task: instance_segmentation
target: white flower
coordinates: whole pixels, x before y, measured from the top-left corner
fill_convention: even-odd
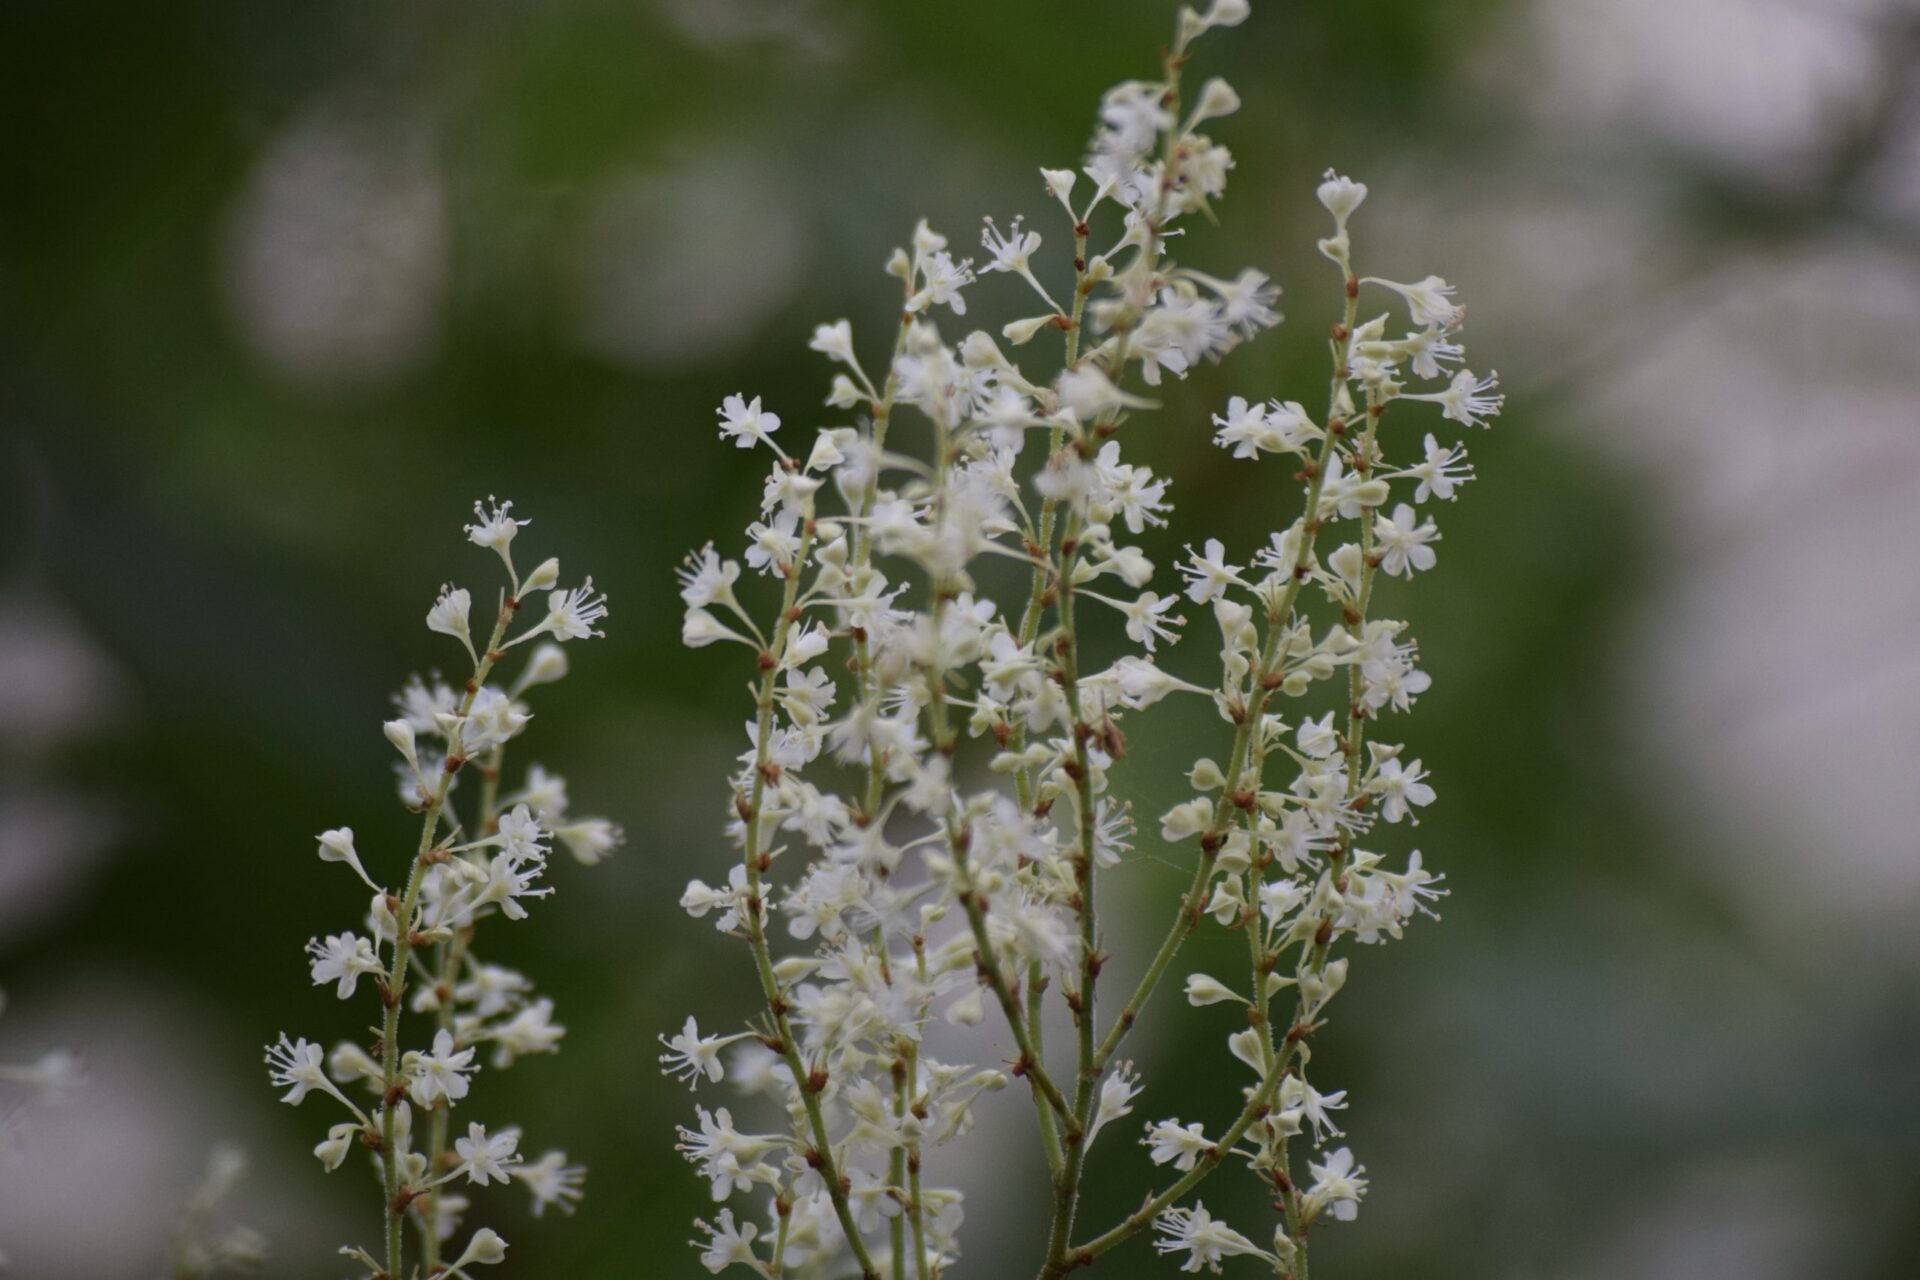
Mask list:
[[[1216,1274],[1221,1272],[1220,1262],[1224,1257],[1244,1255],[1272,1256],[1223,1222],[1213,1219],[1203,1205],[1197,1202],[1192,1210],[1168,1209],[1155,1218],[1154,1227],[1159,1236],[1154,1241],[1155,1249],[1162,1254],[1185,1252],[1189,1255],[1181,1267],[1182,1272],[1198,1272],[1204,1269]]]
[[[772,522],[755,522],[746,529],[751,543],[745,555],[746,563],[763,574],[773,569],[784,573],[793,563],[799,553],[801,538],[798,532],[799,512],[785,509]]]
[[[662,1073],[686,1081],[692,1089],[703,1074],[712,1084],[723,1080],[725,1070],[718,1054],[723,1047],[746,1037],[746,1032],[727,1036],[700,1036],[695,1017],[689,1016],[682,1031],[671,1038],[662,1035],[658,1038],[670,1051],[659,1056],[662,1067]]]
[[[1400,396],[1402,400],[1436,403],[1442,407],[1442,416],[1463,426],[1486,427],[1485,419],[1499,415],[1504,405],[1504,395],[1489,394],[1498,384],[1497,372],[1481,379],[1466,368],[1455,373],[1447,390],[1442,392]]]
[[[1229,585],[1246,585],[1239,577],[1240,567],[1224,563],[1224,545],[1219,539],[1209,539],[1205,544],[1204,555],[1197,554],[1188,546],[1188,562],[1175,567],[1188,578],[1187,597],[1197,604],[1202,604],[1224,594]]]
[[[518,1163],[517,1148],[520,1135],[518,1128],[508,1128],[490,1135],[485,1127],[478,1123],[469,1123],[467,1137],[456,1139],[454,1148],[461,1161],[455,1173],[464,1172],[471,1184],[488,1185],[493,1182],[506,1183],[509,1178],[509,1166]]]
[[[1016,216],[1010,225],[1009,231],[1003,235],[991,217],[986,219],[981,241],[993,258],[980,273],[1005,272],[1020,275],[1057,313],[1062,309],[1032,273],[1030,257],[1042,244],[1040,233],[1022,230],[1022,219]]]
[[[1330,1209],[1334,1219],[1351,1222],[1357,1215],[1357,1206],[1367,1189],[1368,1181],[1364,1176],[1364,1166],[1356,1166],[1350,1148],[1340,1148],[1320,1163],[1309,1162],[1308,1169],[1315,1180],[1305,1198],[1304,1214],[1309,1220]]]
[[[1328,168],[1316,192],[1317,199],[1335,218],[1338,231],[1344,234],[1348,219],[1365,199],[1368,193],[1368,187]]]
[[[1050,195],[1061,204],[1070,217],[1079,220],[1070,203],[1070,196],[1077,180],[1078,174],[1072,169],[1050,169],[1042,168],[1040,172],[1045,186]]]
[[[458,639],[477,665],[477,659],[471,637],[469,620],[471,597],[467,589],[443,587],[440,594],[426,618],[429,629]]]
[[[688,606],[705,607],[715,603],[731,602],[734,598],[733,585],[741,574],[738,562],[720,559],[712,544],[708,543],[698,552],[689,554],[678,574],[681,587],[681,598]]]
[[[509,1170],[511,1176],[527,1187],[533,1198],[533,1214],[539,1218],[549,1206],[558,1208],[564,1213],[571,1214],[583,1195],[585,1168],[568,1164],[566,1154],[558,1150],[545,1152],[539,1160],[516,1165]]]
[[[494,1027],[490,1034],[495,1046],[491,1061],[495,1068],[509,1067],[518,1056],[553,1052],[565,1033],[565,1026],[552,1022],[553,1002],[549,998],[541,997],[517,1012],[511,1019]]]
[[[1454,287],[1437,275],[1430,275],[1422,280],[1409,284],[1372,277],[1365,278],[1364,282],[1377,284],[1396,292],[1406,301],[1411,318],[1416,325],[1450,328],[1458,324],[1463,316],[1464,309],[1452,302]]]
[[[1143,1142],[1148,1146],[1151,1159],[1156,1166],[1171,1163],[1177,1171],[1186,1172],[1192,1170],[1200,1157],[1213,1148],[1212,1143],[1207,1139],[1199,1122],[1193,1122],[1183,1126],[1175,1119],[1148,1124]]]
[[[1146,592],[1131,603],[1115,603],[1126,618],[1125,634],[1150,652],[1154,651],[1157,640],[1172,641],[1177,638],[1174,628],[1182,624],[1184,619],[1178,615],[1171,617],[1164,616],[1177,602],[1177,597],[1161,597],[1153,592]]]
[[[700,1261],[709,1272],[716,1274],[734,1264],[758,1266],[752,1245],[760,1230],[755,1223],[747,1222],[737,1227],[731,1208],[719,1210],[716,1225],[696,1219],[695,1227],[710,1236],[707,1241],[690,1241],[701,1250]]]
[[[625,838],[623,829],[607,819],[595,817],[561,825],[553,828],[553,834],[576,860],[584,865],[596,865],[621,845]]]
[[[327,1138],[313,1148],[313,1153],[327,1171],[332,1172],[342,1164],[361,1134],[365,1131],[360,1124],[353,1122],[343,1122],[330,1127]]]
[[[1424,460],[1404,473],[1419,480],[1414,496],[1415,503],[1425,502],[1430,496],[1448,501],[1455,500],[1455,486],[1473,478],[1472,468],[1465,463],[1466,451],[1456,446],[1441,447],[1431,433],[1424,436]]]
[[[580,587],[551,593],[549,597],[549,615],[540,626],[558,641],[604,636],[603,632],[591,625],[608,615],[604,594],[594,594],[592,579],[589,575]]]
[[[345,1099],[327,1076],[322,1066],[323,1052],[321,1046],[301,1038],[292,1041],[283,1033],[275,1044],[267,1046],[265,1059],[270,1069],[270,1081],[276,1087],[284,1087],[289,1091],[280,1098],[282,1102],[298,1106],[312,1090],[318,1089],[346,1103]]]
[[[1435,789],[1423,781],[1428,775],[1421,770],[1421,761],[1417,759],[1405,766],[1398,758],[1390,758],[1379,762],[1375,784],[1380,796],[1381,817],[1390,823],[1397,823],[1409,815],[1409,806],[1424,807],[1432,803],[1436,797]]]
[[[1429,544],[1439,538],[1439,532],[1431,516],[1421,520],[1409,504],[1397,504],[1391,518],[1375,513],[1375,538],[1379,548],[1380,566],[1388,575],[1411,578],[1415,570],[1423,571],[1433,568],[1437,555]]]
[[[354,995],[358,980],[362,975],[383,973],[382,966],[369,940],[349,932],[326,937],[324,943],[314,938],[307,943],[312,979],[314,985],[336,984],[336,995],[343,1000]]]
[[[1332,727],[1333,712],[1328,712],[1317,720],[1302,720],[1296,732],[1296,742],[1302,752],[1315,759],[1323,759],[1332,755],[1339,749],[1338,733]]]
[[[1106,1124],[1132,1113],[1132,1103],[1142,1087],[1130,1061],[1121,1064],[1102,1083],[1094,1117],[1085,1137],[1086,1144],[1090,1146],[1098,1133]]]
[[[518,579],[512,563],[510,545],[520,528],[531,522],[526,520],[516,520],[511,515],[512,501],[498,502],[491,496],[483,503],[476,501],[474,505],[476,523],[463,527],[470,541],[476,545],[494,550],[501,558],[518,591]]]
[[[756,442],[765,442],[772,446],[770,435],[779,428],[781,420],[778,416],[762,409],[761,398],[757,396],[749,403],[738,393],[726,397],[718,411],[720,436],[724,439],[732,439],[740,449],[751,448]]]
[[[851,366],[856,363],[853,346],[850,321],[843,319],[830,324],[822,324],[817,326],[809,343],[809,349],[825,354],[830,360]]]
[[[346,863],[365,884],[377,894],[385,893],[383,889],[372,881],[365,871],[356,852],[352,829],[347,827],[324,831],[318,837],[318,854],[323,861]]]
[[[411,1060],[409,1092],[415,1103],[423,1108],[429,1108],[443,1097],[451,1104],[465,1097],[470,1087],[469,1076],[477,1069],[473,1064],[474,1048],[457,1049],[453,1034],[443,1028],[436,1033],[431,1053],[410,1052],[406,1057]]]

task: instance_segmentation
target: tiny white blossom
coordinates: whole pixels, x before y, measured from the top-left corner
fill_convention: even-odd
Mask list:
[[[347,999],[354,994],[359,979],[362,975],[383,973],[383,968],[369,940],[349,932],[327,937],[324,942],[314,938],[308,942],[312,980],[315,985],[335,984],[338,998]]]
[[[470,593],[464,588],[450,588],[444,586],[426,618],[429,629],[452,637],[460,641],[472,660],[478,663],[471,637],[469,618],[471,603]]]
[[[751,448],[755,443],[764,442],[772,446],[771,434],[779,428],[781,420],[778,416],[761,408],[761,397],[756,396],[748,403],[740,393],[726,396],[718,412],[720,433],[723,439],[732,439],[739,448]]]
[[[463,528],[474,545],[494,550],[500,557],[515,585],[517,595],[519,581],[512,562],[510,547],[519,529],[531,522],[527,520],[517,520],[511,516],[512,501],[498,502],[490,496],[485,503],[476,501],[474,507],[476,522]]]
[[[318,837],[318,854],[323,861],[346,863],[362,881],[377,894],[385,892],[373,882],[364,869],[355,848],[353,830],[347,826],[322,832]]]
[[[723,1036],[700,1036],[695,1017],[689,1016],[682,1031],[670,1038],[663,1035],[658,1038],[670,1051],[659,1056],[663,1073],[687,1082],[692,1089],[703,1074],[710,1083],[718,1083],[724,1078],[724,1068],[719,1055],[724,1047],[745,1037],[745,1033]]]
[[[586,1171],[582,1166],[568,1165],[566,1154],[558,1150],[545,1152],[538,1160],[515,1165],[509,1169],[510,1175],[528,1189],[533,1198],[533,1214],[539,1218],[548,1207],[555,1207],[570,1215],[583,1196],[583,1187]]]
[[[466,1137],[455,1139],[454,1148],[461,1161],[455,1172],[465,1174],[470,1184],[485,1185],[494,1182],[507,1183],[510,1167],[518,1162],[517,1149],[520,1135],[518,1129],[510,1128],[491,1134],[480,1123],[469,1123]]]
[[[416,1104],[426,1109],[444,1097],[449,1103],[458,1101],[466,1096],[470,1088],[469,1076],[477,1069],[473,1064],[474,1048],[457,1048],[453,1033],[444,1029],[436,1032],[431,1053],[410,1053],[406,1056],[412,1060],[409,1093]]]
[[[1209,1271],[1216,1274],[1221,1272],[1220,1262],[1226,1257],[1250,1255],[1272,1257],[1246,1237],[1213,1216],[1197,1201],[1192,1210],[1174,1208],[1164,1211],[1154,1221],[1156,1251],[1164,1254],[1187,1252],[1188,1257],[1179,1269],[1184,1272]]]
[[[1455,288],[1439,276],[1430,275],[1421,280],[1408,284],[1372,277],[1365,278],[1365,283],[1378,284],[1399,294],[1407,304],[1411,318],[1416,325],[1450,328],[1458,324],[1465,310],[1451,301]]]
[[[1439,532],[1431,516],[1421,520],[1410,505],[1402,503],[1396,507],[1391,518],[1383,514],[1375,514],[1375,537],[1379,552],[1381,569],[1390,575],[1411,578],[1414,572],[1432,569],[1436,561],[1436,554],[1429,544],[1439,538]]]

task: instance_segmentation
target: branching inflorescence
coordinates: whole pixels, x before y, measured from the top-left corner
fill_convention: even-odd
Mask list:
[[[775,459],[742,559],[770,585],[749,604],[741,565],[706,546],[683,571],[686,644],[739,643],[755,655],[754,710],[729,800],[735,863],[720,885],[694,881],[682,905],[748,944],[765,1008],[745,1031],[703,1036],[694,1020],[665,1041],[664,1068],[699,1086],[724,1079],[775,1103],[766,1132],[743,1132],[727,1108],[700,1108],[680,1147],[723,1202],[743,1193],[771,1202],[765,1225],[722,1206],[694,1242],[709,1270],[930,1280],[956,1260],[962,1195],[924,1179],[928,1150],[967,1132],[980,1093],[1025,1081],[1053,1188],[1042,1280],[1081,1268],[1138,1233],[1195,1272],[1237,1255],[1304,1280],[1310,1228],[1354,1215],[1368,1183],[1348,1148],[1329,1146],[1346,1095],[1309,1082],[1309,1045],[1348,974],[1340,943],[1391,939],[1441,891],[1415,850],[1391,870],[1375,839],[1434,799],[1421,761],[1372,734],[1428,686],[1403,621],[1372,615],[1375,580],[1431,568],[1437,531],[1428,511],[1470,476],[1462,450],[1427,433],[1419,449],[1383,423],[1390,405],[1434,405],[1455,426],[1482,426],[1501,406],[1493,384],[1459,367],[1461,311],[1438,276],[1409,285],[1357,276],[1347,226],[1368,189],[1330,171],[1317,193],[1335,228],[1318,246],[1340,278],[1326,407],[1233,398],[1214,422],[1214,442],[1265,468],[1253,500],[1285,502],[1284,523],[1241,564],[1212,538],[1178,566],[1185,593],[1153,590],[1154,568],[1129,538],[1170,519],[1166,480],[1121,460],[1119,435],[1153,404],[1140,393],[1278,324],[1277,289],[1256,269],[1221,279],[1171,260],[1168,241],[1220,197],[1231,158],[1200,127],[1237,109],[1237,95],[1217,78],[1185,100],[1182,79],[1195,38],[1248,16],[1245,2],[1218,0],[1204,15],[1184,9],[1160,78],[1109,90],[1083,170],[1040,171],[1073,236],[1072,282],[1042,283],[1038,232],[987,223],[980,274],[1019,276],[1046,309],[1000,330],[1012,347],[1057,332],[1065,348],[1057,367],[1035,375],[979,330],[950,345],[934,322],[939,307],[963,316],[976,271],[923,223],[886,266],[902,287],[902,318],[881,378],[866,372],[846,321],[819,327],[811,346],[841,367],[826,403],[849,417],[789,455],[759,398],[729,397],[720,410],[721,436]],[[1224,1127],[1170,1118],[1146,1125],[1143,1143],[1166,1180],[1122,1221],[1076,1230],[1081,1178],[1095,1140],[1132,1111],[1143,1083],[1119,1052],[1188,936],[1209,922],[1246,937],[1245,973],[1185,978],[1189,1003],[1245,1008],[1226,1044],[1248,1079]],[[1097,903],[1101,876],[1132,849],[1129,811],[1108,790],[1127,747],[1119,720],[1177,694],[1211,700],[1223,727],[1188,775],[1194,795],[1160,818],[1158,836],[1193,868],[1144,973],[1111,988]],[[1212,1216],[1194,1195],[1225,1164],[1249,1169],[1277,1209],[1263,1244]],[[935,1059],[923,1036],[934,1020],[978,1023],[992,1005],[1013,1045],[1007,1071]],[[1220,675],[1210,686],[1178,678],[1154,664],[1190,605],[1210,612],[1220,634]],[[1044,1045],[1042,1007],[1051,992],[1071,1017],[1072,1046]],[[1094,669],[1084,656],[1116,620],[1134,652]],[[1008,600],[985,595],[997,559],[1030,576]],[[1359,318],[1369,286],[1410,319]],[[1111,248],[1090,254],[1096,219],[1120,224]]]
[[[370,1153],[383,1201],[383,1240],[375,1250],[343,1248],[374,1277],[463,1275],[467,1267],[501,1262],[507,1245],[492,1228],[478,1228],[457,1253],[447,1247],[470,1203],[460,1187],[518,1182],[531,1194],[536,1214],[551,1206],[569,1212],[581,1194],[584,1171],[555,1150],[529,1162],[520,1153],[520,1130],[472,1123],[454,1132],[449,1113],[467,1095],[483,1049],[496,1069],[522,1056],[556,1051],[564,1030],[525,975],[481,959],[474,946],[478,925],[489,918],[524,919],[530,902],[553,892],[541,883],[554,842],[590,866],[617,847],[622,833],[606,819],[571,817],[566,780],[530,763],[517,786],[504,785],[507,749],[529,726],[528,692],[568,674],[564,643],[592,636],[608,610],[591,585],[560,589],[558,560],[547,559],[523,579],[515,569],[511,546],[522,525],[507,503],[478,504],[468,540],[499,555],[507,581],[483,645],[474,645],[469,591],[444,587],[427,617],[428,627],[461,643],[472,673],[456,686],[434,676],[412,679],[395,698],[398,715],[382,727],[398,755],[399,799],[422,823],[409,858],[362,858],[351,828],[330,829],[317,838],[320,859],[345,865],[373,895],[362,934],[350,930],[308,942],[311,978],[349,1000],[368,979],[381,1007],[369,1044],[342,1042],[328,1056],[318,1044],[284,1035],[266,1050],[271,1079],[291,1104],[318,1093],[343,1108],[348,1118],[331,1126],[314,1153],[331,1172],[360,1147]],[[418,1049],[402,1049],[403,1010],[425,1019]],[[512,683],[491,684],[497,665],[523,658]],[[418,1239],[418,1265],[407,1270],[407,1221]],[[385,864],[401,874],[386,885],[373,876]],[[358,1085],[369,1096],[364,1106],[349,1095]],[[529,607],[544,593],[544,613]]]

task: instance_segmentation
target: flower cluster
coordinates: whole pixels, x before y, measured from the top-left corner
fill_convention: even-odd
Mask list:
[[[1456,426],[1480,426],[1501,407],[1493,382],[1461,369],[1461,311],[1447,282],[1361,279],[1347,228],[1368,189],[1330,172],[1318,193],[1335,226],[1319,246],[1341,278],[1326,409],[1234,398],[1214,420],[1216,444],[1263,468],[1263,494],[1299,481],[1300,512],[1245,555],[1212,538],[1188,553],[1171,588],[1134,539],[1171,518],[1168,479],[1122,457],[1119,434],[1154,404],[1142,393],[1278,324],[1277,289],[1257,269],[1217,276],[1172,261],[1168,242],[1220,199],[1232,157],[1199,129],[1238,107],[1233,89],[1213,79],[1186,105],[1182,77],[1195,38],[1248,17],[1245,0],[1219,0],[1203,13],[1184,9],[1160,77],[1109,90],[1083,167],[1040,172],[1070,226],[1072,280],[1047,287],[1039,231],[987,223],[979,268],[923,223],[886,265],[902,286],[902,318],[880,377],[868,373],[846,321],[819,327],[811,345],[838,366],[826,404],[847,416],[790,453],[759,397],[730,396],[718,412],[722,439],[772,454],[760,509],[736,561],[709,545],[689,557],[681,577],[687,645],[739,644],[755,655],[755,703],[727,804],[735,861],[720,883],[692,882],[681,905],[748,944],[765,1008],[747,1028],[703,1035],[695,1019],[664,1040],[663,1069],[696,1087],[730,1081],[768,1118],[744,1130],[728,1108],[699,1106],[680,1146],[720,1202],[756,1197],[767,1217],[720,1208],[693,1243],[712,1272],[737,1264],[766,1275],[940,1276],[957,1258],[962,1194],[922,1179],[928,1150],[967,1133],[977,1097],[1021,1079],[1031,1093],[1054,1201],[1040,1275],[1060,1277],[1150,1227],[1190,1272],[1242,1255],[1302,1275],[1308,1228],[1354,1215],[1368,1183],[1345,1147],[1319,1154],[1346,1096],[1309,1083],[1307,1046],[1348,975],[1340,943],[1393,939],[1442,892],[1416,852],[1390,860],[1374,835],[1412,825],[1435,797],[1422,762],[1372,732],[1429,687],[1406,622],[1372,614],[1375,580],[1430,570],[1438,534],[1430,512],[1471,476],[1462,449],[1426,433],[1417,458],[1382,423],[1390,406],[1430,404]],[[1119,1224],[1075,1242],[1075,1217],[1088,1150],[1144,1089],[1119,1050],[1187,936],[1210,921],[1247,939],[1244,978],[1189,977],[1190,1003],[1245,1007],[1225,1047],[1250,1075],[1233,1120],[1222,1127],[1170,1118],[1146,1125],[1147,1155],[1177,1175]],[[1157,952],[1115,1008],[1101,1009],[1100,875],[1134,848],[1135,822],[1111,788],[1128,750],[1122,721],[1174,695],[1206,699],[1219,714],[1223,748],[1192,763],[1192,796],[1159,818],[1157,836],[1193,867]],[[1260,1245],[1187,1198],[1228,1161],[1244,1163],[1270,1191],[1277,1217]],[[969,291],[990,273],[1016,277],[1044,309],[999,330],[945,337],[937,312],[966,315]],[[926,1047],[934,1022],[977,1023],[993,1005],[1013,1046],[1004,1068],[945,1062]],[[1219,642],[1218,679],[1194,684],[1156,664],[1191,614],[1209,617]],[[1051,330],[1062,336],[1062,359],[1044,374],[1006,354]],[[1040,1010],[1051,991],[1071,1015],[1074,1045],[1048,1053]],[[1012,599],[993,598],[997,562],[1013,562],[1029,579]],[[1378,289],[1390,309],[1362,321],[1365,288]],[[1123,656],[1096,667],[1086,655],[1118,644]],[[1096,222],[1114,237],[1092,253]]]
[[[508,784],[505,755],[530,724],[529,693],[568,674],[567,642],[597,635],[608,608],[591,583],[562,589],[558,560],[547,559],[522,578],[511,547],[525,521],[512,516],[512,503],[487,502],[465,530],[471,543],[497,553],[507,579],[483,645],[475,646],[468,590],[443,586],[426,619],[429,629],[457,640],[473,666],[462,682],[415,676],[395,697],[396,713],[382,728],[396,754],[398,799],[422,820],[417,844],[396,883],[378,881],[362,858],[351,828],[328,830],[317,838],[320,859],[345,866],[372,895],[361,930],[347,929],[307,943],[311,980],[346,1001],[370,982],[381,1007],[378,1038],[369,1046],[344,1041],[328,1053],[319,1044],[282,1035],[266,1054],[272,1082],[291,1105],[321,1094],[345,1111],[313,1153],[330,1172],[360,1147],[371,1153],[386,1207],[384,1258],[357,1247],[342,1250],[374,1276],[403,1277],[405,1221],[412,1220],[419,1240],[421,1275],[454,1274],[504,1258],[505,1241],[483,1227],[451,1258],[445,1250],[470,1204],[462,1187],[517,1182],[530,1193],[536,1214],[551,1206],[568,1212],[581,1195],[584,1172],[557,1150],[526,1160],[518,1128],[468,1123],[458,1135],[449,1120],[483,1064],[504,1069],[521,1056],[555,1052],[564,1033],[550,999],[536,995],[526,975],[482,959],[474,944],[478,924],[488,918],[525,919],[533,902],[553,892],[544,879],[556,845],[582,864],[595,865],[619,845],[622,832],[607,819],[572,814],[566,781],[533,763]],[[429,1019],[424,1048],[402,1049],[402,1011]],[[511,682],[492,683],[496,668],[511,657],[522,659]]]

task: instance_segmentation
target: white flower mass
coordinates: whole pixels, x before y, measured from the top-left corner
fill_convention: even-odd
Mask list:
[[[1355,1217],[1368,1182],[1348,1147],[1323,1153],[1346,1093],[1308,1082],[1309,1046],[1349,973],[1342,945],[1394,940],[1444,892],[1418,853],[1380,847],[1436,798],[1423,763],[1385,739],[1430,683],[1406,621],[1374,614],[1375,580],[1432,571],[1440,532],[1432,511],[1473,477],[1452,428],[1482,426],[1502,408],[1495,381],[1466,369],[1456,286],[1433,274],[1410,283],[1359,277],[1351,228],[1370,191],[1331,170],[1316,192],[1334,225],[1318,246],[1337,271],[1329,387],[1317,417],[1304,400],[1237,394],[1212,418],[1214,442],[1244,462],[1249,499],[1298,512],[1258,547],[1233,547],[1197,528],[1175,573],[1159,571],[1129,538],[1176,521],[1168,478],[1122,458],[1123,440],[1153,429],[1151,391],[1280,324],[1277,286],[1253,267],[1220,278],[1176,262],[1222,201],[1233,157],[1197,126],[1221,127],[1241,99],[1217,78],[1184,105],[1182,77],[1198,36],[1245,21],[1249,5],[1220,0],[1203,13],[1184,8],[1158,78],[1109,90],[1081,169],[1041,169],[1040,210],[1064,226],[986,219],[980,268],[923,221],[885,266],[900,288],[900,325],[872,350],[845,320],[819,326],[809,345],[836,365],[817,445],[771,436],[781,417],[742,392],[718,408],[722,439],[771,458],[764,500],[730,555],[708,543],[680,574],[688,646],[743,645],[752,655],[754,701],[725,807],[733,858],[687,886],[681,906],[746,944],[762,1007],[744,1026],[662,1035],[661,1070],[697,1090],[735,1087],[750,1099],[742,1113],[698,1104],[679,1148],[696,1167],[724,1208],[696,1224],[700,1263],[776,1276],[940,1277],[960,1258],[961,1193],[931,1181],[932,1149],[966,1134],[978,1096],[1019,1083],[1032,1095],[1038,1148],[1051,1169],[1051,1224],[1038,1275],[1059,1278],[1146,1231],[1189,1272],[1252,1257],[1283,1277],[1305,1270],[1309,1228]],[[1126,762],[1132,714],[1177,694],[1205,698],[1221,721],[1187,777],[1194,794],[1159,818],[1157,856],[1192,868],[1145,973],[1106,974],[1098,873],[1133,854],[1134,820],[1109,791]],[[1234,1120],[1210,1133],[1166,1113],[1211,1102],[1156,1087],[1117,1055],[1187,937],[1204,926],[1245,936],[1245,973],[1185,978],[1189,1003],[1231,1012],[1218,1035],[1246,1081]],[[1120,1222],[1078,1223],[1080,1186],[1094,1139],[1140,1109],[1150,1165],[1171,1167]],[[931,1057],[924,1033],[936,1020],[978,1023],[993,1007],[1016,1050],[1009,1061],[968,1066]],[[1272,1220],[1243,1235],[1192,1197],[1222,1167],[1250,1172],[1275,1206]],[[1040,310],[1001,329],[955,334],[972,292],[1009,287]],[[1218,632],[1218,678],[1203,686],[1164,673],[1154,659],[1188,634]],[[1041,1008],[1051,995],[1072,1017],[1072,1044],[1043,1044]],[[988,561],[1014,561],[1027,582],[1004,599],[989,593]],[[1083,665],[1088,636],[1105,652],[1119,632],[1134,649],[1102,668]]]

